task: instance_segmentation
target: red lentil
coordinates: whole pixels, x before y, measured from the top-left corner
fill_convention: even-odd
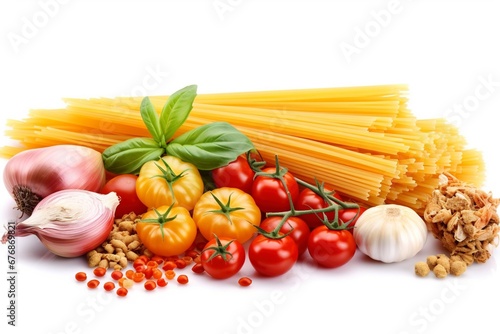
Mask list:
[[[127,270],[125,273],[126,278],[133,279],[134,273],[136,273],[132,270]]]
[[[145,274],[140,272],[136,272],[135,274],[134,272],[133,281],[137,283],[138,283],[144,280],[145,276]]]
[[[192,266],[192,271],[195,273],[200,274],[204,272],[205,271],[203,265],[201,263],[197,263]]]
[[[144,288],[149,291],[150,291],[155,289],[157,285],[155,281],[151,280],[147,280],[144,284]]]
[[[106,282],[103,286],[106,291],[111,291],[115,289],[115,284],[112,282]]]
[[[98,277],[102,277],[106,275],[107,269],[103,267],[98,267],[93,270],[94,275]]]
[[[93,279],[87,282],[87,286],[92,289],[94,289],[98,287],[100,283],[97,279]]]
[[[238,281],[238,283],[239,285],[244,287],[248,286],[252,284],[252,280],[248,277],[241,277]]]
[[[157,285],[160,287],[165,287],[168,283],[169,282],[164,279],[166,278],[161,278],[157,280]]]
[[[87,278],[87,277],[86,273],[82,272],[79,272],[75,274],[75,278],[77,281],[81,281],[81,282],[86,280]]]
[[[169,278],[169,280],[174,278],[176,275],[176,273],[172,270],[167,270],[166,272],[165,270],[165,275],[168,280]]]
[[[179,284],[183,284],[183,285],[188,283],[189,281],[188,276],[186,275],[179,275],[177,279],[177,281]]]
[[[128,290],[126,288],[120,287],[116,292],[118,296],[124,297],[125,296],[128,294]]]
[[[182,259],[179,259],[175,261],[176,267],[180,269],[181,269],[185,268],[187,264],[186,265],[186,261]]]
[[[161,278],[163,274],[162,271],[157,268],[156,268],[154,269],[153,270],[153,278],[155,279],[159,279]]]
[[[170,261],[166,261],[162,267],[162,269],[166,271],[168,270],[172,270],[178,267],[177,266],[175,263],[176,262]]]
[[[118,280],[123,277],[123,273],[121,271],[117,270],[116,270],[111,273],[111,277],[115,280]]]

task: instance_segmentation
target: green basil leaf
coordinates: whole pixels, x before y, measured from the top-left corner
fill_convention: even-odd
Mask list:
[[[197,85],[190,85],[173,93],[168,99],[164,106],[160,115],[160,128],[162,133],[165,137],[164,140],[166,141],[170,140],[175,133],[188,117],[191,110],[193,102],[197,94]]]
[[[172,141],[167,146],[167,154],[175,156],[186,162],[193,163],[199,170],[211,170],[223,166],[236,159],[238,155],[253,149],[253,144],[245,135],[228,123],[224,122],[216,122],[203,125],[183,134]]]
[[[105,169],[112,173],[121,174],[137,174],[144,163],[151,160],[155,160],[162,156],[165,151],[157,142],[150,138],[132,138],[111,146],[106,149],[102,154],[103,161]]]
[[[162,130],[160,125],[159,116],[149,98],[150,97],[146,97],[141,101],[140,111],[141,117],[147,128],[149,132],[152,136],[155,141],[161,145],[162,145]]]

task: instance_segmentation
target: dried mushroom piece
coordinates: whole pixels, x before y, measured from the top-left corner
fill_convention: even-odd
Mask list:
[[[497,209],[500,203],[500,199],[493,198],[491,194],[463,182],[450,174],[441,174],[439,188],[434,191],[424,211],[424,220],[434,237],[441,241],[442,245],[450,252],[451,256],[459,256],[468,266],[474,262],[482,263],[487,261],[491,255],[491,250],[498,245],[498,241],[500,229],[499,220]]]

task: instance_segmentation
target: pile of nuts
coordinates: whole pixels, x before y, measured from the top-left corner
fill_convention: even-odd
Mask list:
[[[500,219],[496,209],[500,206],[500,199],[493,198],[492,194],[486,192],[471,185],[466,184],[450,174],[442,174],[440,178],[439,189],[434,191],[424,213],[424,219],[429,229],[436,238],[441,241],[442,246],[453,256],[457,255],[469,265],[475,262],[484,263],[490,258],[492,249],[498,245],[500,229]]]
[[[124,217],[115,220],[113,227],[107,239],[97,248],[87,253],[87,258],[89,267],[98,267],[109,268],[115,270],[120,270],[126,268],[129,261],[132,262],[137,259],[140,255],[152,256],[153,254],[145,248],[140,241],[136,232],[136,225],[140,217],[132,212],[123,216]]]
[[[449,274],[456,276],[460,276],[466,271],[467,267],[467,263],[459,256],[453,256],[449,257],[444,254],[439,254],[437,255],[432,255],[427,257],[426,262],[421,261],[415,264],[415,273],[417,276],[424,277],[428,275],[432,271],[437,278],[445,278]]]

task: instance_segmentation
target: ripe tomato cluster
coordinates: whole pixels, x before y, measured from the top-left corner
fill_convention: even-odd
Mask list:
[[[312,185],[297,178],[285,168],[280,166],[277,156],[274,165],[268,166],[266,162],[257,160],[249,155],[242,155],[227,165],[210,171],[209,176],[214,186],[207,190],[205,182],[196,167],[172,157],[163,157],[158,161],[145,164],[138,177],[134,175],[118,175],[107,183],[102,192],[116,191],[121,199],[118,214],[137,210],[143,215],[137,226],[137,235],[147,249],[162,257],[179,255],[189,249],[199,234],[204,237],[206,244],[200,254],[200,261],[193,266],[193,272],[206,273],[216,279],[227,279],[240,271],[247,257],[256,272],[265,276],[277,276],[288,272],[306,251],[318,265],[331,268],[338,267],[346,263],[355,255],[356,247],[351,230],[364,209],[353,203],[343,201],[342,196],[331,189],[326,189],[319,183]],[[248,255],[243,246],[248,242]]]
[[[275,276],[283,274],[290,270],[302,254],[307,250],[309,254],[320,266],[332,268],[338,267],[348,262],[355,254],[356,246],[352,233],[356,221],[365,209],[353,203],[346,203],[337,192],[326,189],[319,183],[312,186],[294,177],[287,169],[280,166],[277,157],[274,166],[254,169],[247,158],[241,156],[230,164],[212,171],[213,180],[217,187],[238,187],[252,196],[263,215],[263,219],[258,227],[258,234],[251,242],[248,249],[248,257],[256,272],[266,276]]]

